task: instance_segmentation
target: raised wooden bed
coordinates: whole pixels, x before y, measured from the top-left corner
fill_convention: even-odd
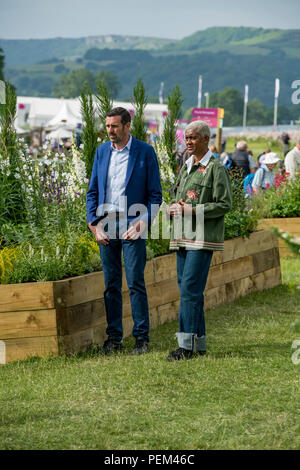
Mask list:
[[[298,218],[278,218],[262,219],[259,224],[258,229],[268,229],[272,227],[276,227],[284,231],[294,235],[300,238],[300,217]],[[283,240],[279,238],[279,251],[280,257],[293,256],[294,254],[287,246]]]
[[[104,290],[104,281],[102,271],[83,276],[52,282],[5,285],[0,286],[0,363],[4,364],[8,362],[32,356],[44,356],[75,353],[84,350],[91,344],[102,344],[105,338],[106,321],[103,294]],[[242,296],[256,291],[270,288],[282,283],[277,238],[267,231],[259,231],[252,234],[249,239],[237,239],[226,241],[224,252],[214,253],[205,295],[205,304],[207,308],[233,301]],[[169,321],[177,320],[179,305],[179,294],[176,277],[176,254],[172,253],[147,262],[145,274],[150,310],[150,320],[152,328]],[[129,295],[125,279],[123,289],[123,316],[124,336],[131,335],[132,323]]]

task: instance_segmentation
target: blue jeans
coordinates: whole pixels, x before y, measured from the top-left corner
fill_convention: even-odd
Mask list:
[[[122,249],[125,268],[126,278],[129,290],[132,314],[134,323],[133,330],[133,336],[149,340],[149,317],[148,302],[144,278],[144,271],[146,263],[146,241],[140,238],[135,241],[128,241],[120,238],[110,239],[109,245],[99,245],[106,290],[105,289],[104,295],[107,323],[107,327],[106,332],[108,336],[113,338],[118,341],[121,341],[123,336],[122,317],[122,270],[121,255]]]
[[[202,351],[206,351],[206,339],[204,309],[204,293],[213,252],[209,250],[190,250],[180,249],[177,253],[177,271],[178,285],[180,293],[179,330],[177,337],[179,346],[189,350]]]

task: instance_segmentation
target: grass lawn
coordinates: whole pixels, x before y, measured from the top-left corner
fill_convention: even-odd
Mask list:
[[[292,326],[299,317],[300,293],[300,259],[282,259],[283,285],[267,291],[253,294],[228,305],[206,311],[208,343],[208,355],[183,362],[168,363],[165,359],[169,350],[177,346],[173,335],[177,330],[177,322],[163,325],[151,332],[151,352],[146,356],[130,357],[129,353],[133,344],[133,339],[125,339],[126,353],[112,357],[98,356],[92,353],[70,358],[34,359],[13,363],[0,367],[0,449],[146,449],[150,450],[239,449],[300,449],[300,394],[300,365],[292,364],[293,340],[300,339],[300,333]]]

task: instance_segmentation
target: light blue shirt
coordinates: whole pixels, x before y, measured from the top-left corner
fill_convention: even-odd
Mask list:
[[[125,185],[128,163],[130,149],[132,141],[132,135],[124,148],[120,150],[115,149],[111,143],[111,153],[109,166],[108,170],[106,186],[105,209],[108,213],[115,212],[125,212],[125,204],[123,198],[125,195]]]
[[[274,172],[269,170],[267,166],[263,164],[262,165],[256,172],[253,181],[252,186],[255,190],[260,188],[265,189],[269,187],[273,187],[275,176]]]

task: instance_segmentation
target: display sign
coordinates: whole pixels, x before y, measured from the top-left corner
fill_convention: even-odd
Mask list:
[[[191,114],[195,117],[191,120],[193,121],[198,120],[202,120],[208,124],[209,126],[214,128],[218,127],[218,107],[217,109],[207,108],[193,108]]]

